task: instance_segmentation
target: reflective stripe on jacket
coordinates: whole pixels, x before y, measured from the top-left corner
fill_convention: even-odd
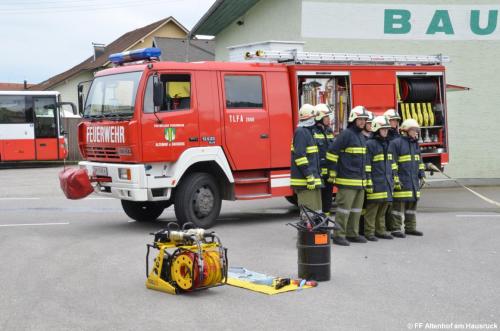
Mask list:
[[[366,159],[366,139],[358,128],[351,126],[344,130],[340,135],[336,137],[331,147],[326,155],[329,170],[334,174],[336,178],[335,185],[339,187],[343,187],[355,189],[363,189],[367,182],[365,171]]]
[[[334,137],[333,132],[331,128],[324,128],[319,125],[315,125],[312,130],[314,139],[319,149],[320,164],[321,172],[322,177],[328,177],[328,167],[326,158],[326,154],[333,143]]]
[[[393,159],[393,155],[389,148],[389,140],[383,138],[379,135],[375,135],[372,139],[368,140],[367,145],[367,163],[366,168],[367,176],[371,178],[373,185],[373,193],[367,193],[366,198],[368,202],[390,202],[393,198],[394,176],[396,173],[396,164]]]
[[[308,178],[314,178],[314,182],[319,189],[322,184],[320,173],[319,149],[314,140],[312,131],[312,127],[298,127],[295,131],[291,148],[291,186],[295,188],[305,189],[308,183]]]
[[[422,160],[418,141],[407,136],[402,136],[390,142],[390,148],[393,153],[393,157],[397,165],[397,173],[402,187],[400,191],[395,191],[393,195],[394,200],[405,201],[417,201],[420,196],[420,186],[419,179],[425,177],[424,166]]]

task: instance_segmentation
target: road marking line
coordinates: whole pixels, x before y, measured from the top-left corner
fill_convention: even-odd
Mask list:
[[[0,198],[0,200],[39,200],[42,198],[36,197],[7,197],[3,198]]]
[[[41,226],[60,225],[67,225],[71,223],[65,222],[63,223],[40,223],[22,224],[0,224],[0,227],[11,227],[28,226]]]
[[[472,214],[470,215],[456,215],[456,217],[500,217],[500,214]]]

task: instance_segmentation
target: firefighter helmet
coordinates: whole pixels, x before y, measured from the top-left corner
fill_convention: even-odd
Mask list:
[[[419,129],[420,129],[420,125],[418,123],[415,119],[407,119],[401,124],[401,128],[399,128],[403,131],[407,131],[412,128]]]
[[[397,120],[401,120],[401,118],[396,110],[391,108],[384,112],[384,116],[388,117],[389,120],[393,119]]]
[[[369,111],[368,112],[368,116],[367,123],[372,123],[375,117],[373,113]]]
[[[314,109],[315,109],[316,114],[315,119],[317,121],[321,121],[324,117],[328,116],[332,113],[331,109],[327,104],[321,103],[322,104],[317,104]]]
[[[309,119],[315,116],[316,114],[315,108],[313,105],[309,104],[303,104],[299,111],[299,120],[301,120],[301,121]]]
[[[379,116],[375,117],[372,123],[372,132],[377,132],[379,129],[386,128],[388,129],[392,127],[391,126],[389,122],[389,119],[385,116]]]
[[[364,106],[357,106],[352,109],[351,109],[348,121],[349,123],[353,122],[358,118],[363,118],[367,119],[369,118],[368,111]]]

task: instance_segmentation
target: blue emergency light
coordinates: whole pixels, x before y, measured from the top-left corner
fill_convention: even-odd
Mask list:
[[[161,48],[145,48],[141,49],[119,53],[110,54],[109,58],[110,62],[119,65],[127,62],[131,62],[143,60],[159,59],[161,52]]]

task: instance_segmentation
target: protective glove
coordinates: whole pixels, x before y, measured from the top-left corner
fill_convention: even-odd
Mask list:
[[[426,184],[426,180],[425,177],[421,177],[423,178],[420,178],[420,188],[421,188]]]
[[[370,194],[374,192],[373,185],[372,181],[370,180],[368,180],[365,186],[365,191],[366,193],[370,193]]]
[[[402,188],[401,185],[400,181],[398,176],[394,176],[394,190],[397,191],[401,191]]]
[[[327,180],[328,183],[335,184],[336,175],[335,171],[330,171],[329,174],[329,176]]]
[[[307,184],[306,186],[308,190],[312,190],[316,189],[315,179],[314,176],[309,176],[305,179],[307,179]]]

